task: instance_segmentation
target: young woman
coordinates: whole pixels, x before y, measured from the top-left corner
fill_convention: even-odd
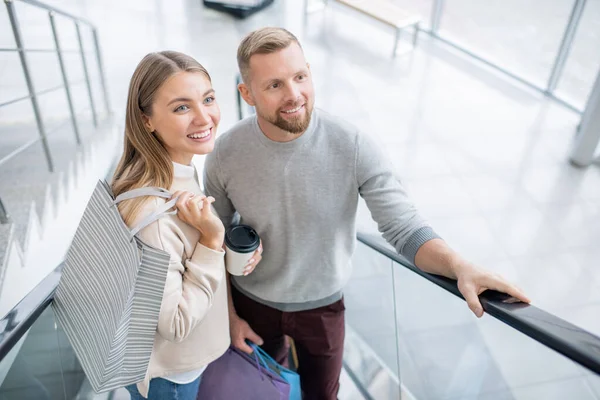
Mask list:
[[[230,343],[226,282],[223,250],[224,226],[212,210],[213,198],[204,196],[199,186],[192,159],[195,154],[207,154],[213,150],[220,114],[209,74],[196,60],[182,53],[166,51],[147,55],[138,65],[131,79],[127,104],[124,152],[114,176],[112,187],[115,196],[133,189],[145,187],[158,187],[168,189],[177,197],[177,214],[165,216],[140,231],[137,236],[148,244],[171,254],[154,345],[145,380],[127,387],[132,399],[196,399],[201,375],[206,366],[225,352]],[[133,227],[164,204],[165,200],[153,195],[124,201],[118,205],[127,226]],[[260,259],[260,254],[256,254],[255,261],[247,268],[252,269]]]

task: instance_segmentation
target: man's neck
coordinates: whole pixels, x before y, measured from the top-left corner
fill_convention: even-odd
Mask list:
[[[257,115],[257,119],[260,129],[265,136],[269,139],[276,142],[289,142],[299,138],[303,135],[306,131],[297,134],[286,131],[276,126]]]

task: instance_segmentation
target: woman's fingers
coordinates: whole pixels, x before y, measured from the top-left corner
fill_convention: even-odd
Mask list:
[[[178,199],[176,205],[176,207],[180,210],[186,210],[188,203],[188,202],[194,195],[193,193],[186,191],[180,191],[182,192],[178,192],[173,196],[175,197],[178,193]]]
[[[191,192],[186,191],[182,191],[179,195],[178,202],[177,200],[176,206],[178,211],[178,215],[179,219],[186,223],[191,224],[194,218],[192,208],[191,210],[190,205],[193,205],[193,201],[195,194]]]
[[[203,204],[202,213],[203,211],[203,217],[207,217],[209,212],[211,212],[211,208],[210,205],[216,200],[211,196],[208,197],[204,196],[202,200]]]
[[[202,194],[197,195],[191,192],[185,191],[177,191],[173,197],[179,196],[178,198],[176,206],[179,212],[179,219],[201,231],[205,229],[201,227],[208,223],[213,223],[214,219],[218,220],[217,216],[213,214],[210,205],[216,200],[211,196],[208,197]]]
[[[186,192],[184,191],[175,191],[172,196],[169,200],[176,199],[177,199],[176,206],[177,208],[177,205],[181,199],[181,196]]]
[[[204,205],[204,196],[196,196],[189,200],[190,205],[194,205],[195,206],[194,210],[198,212],[203,209]]]
[[[260,246],[259,244],[259,247],[255,252],[253,256],[249,261],[243,272],[244,276],[248,275],[253,272],[256,267],[261,260],[262,258],[262,241]]]

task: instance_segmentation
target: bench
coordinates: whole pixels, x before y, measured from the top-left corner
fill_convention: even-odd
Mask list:
[[[398,44],[402,31],[407,28],[413,28],[413,47],[415,47],[417,42],[419,28],[421,21],[420,16],[407,12],[389,0],[331,0],[333,2],[343,5],[372,18],[395,29],[395,39],[392,57],[396,56]],[[308,6],[309,0],[305,1],[307,9],[304,12],[309,13]],[[329,0],[323,0],[325,6],[328,4]]]

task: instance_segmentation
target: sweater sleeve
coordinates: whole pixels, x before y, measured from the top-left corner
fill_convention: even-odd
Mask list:
[[[356,179],[360,195],[365,200],[370,212],[385,240],[412,263],[418,250],[425,242],[439,237],[422,217],[410,200],[405,189],[398,178],[394,175],[392,166],[388,160],[373,141],[363,134],[359,133],[356,139],[355,159]]]
[[[232,224],[236,216],[236,210],[230,199],[228,198],[225,186],[221,174],[218,157],[218,148],[215,147],[214,151],[208,154],[205,159],[204,172],[203,170],[204,191],[207,196],[211,196],[215,198],[213,205],[226,229]]]
[[[185,255],[184,243],[179,236],[180,232],[173,220],[165,217],[149,225],[140,231],[138,235],[145,243],[154,247],[168,252],[171,256],[167,274],[157,329],[159,334],[168,341],[179,342],[183,341],[202,320],[212,306],[215,293],[220,285],[224,283],[223,251],[215,251],[197,243],[194,250],[189,259],[184,259]]]

